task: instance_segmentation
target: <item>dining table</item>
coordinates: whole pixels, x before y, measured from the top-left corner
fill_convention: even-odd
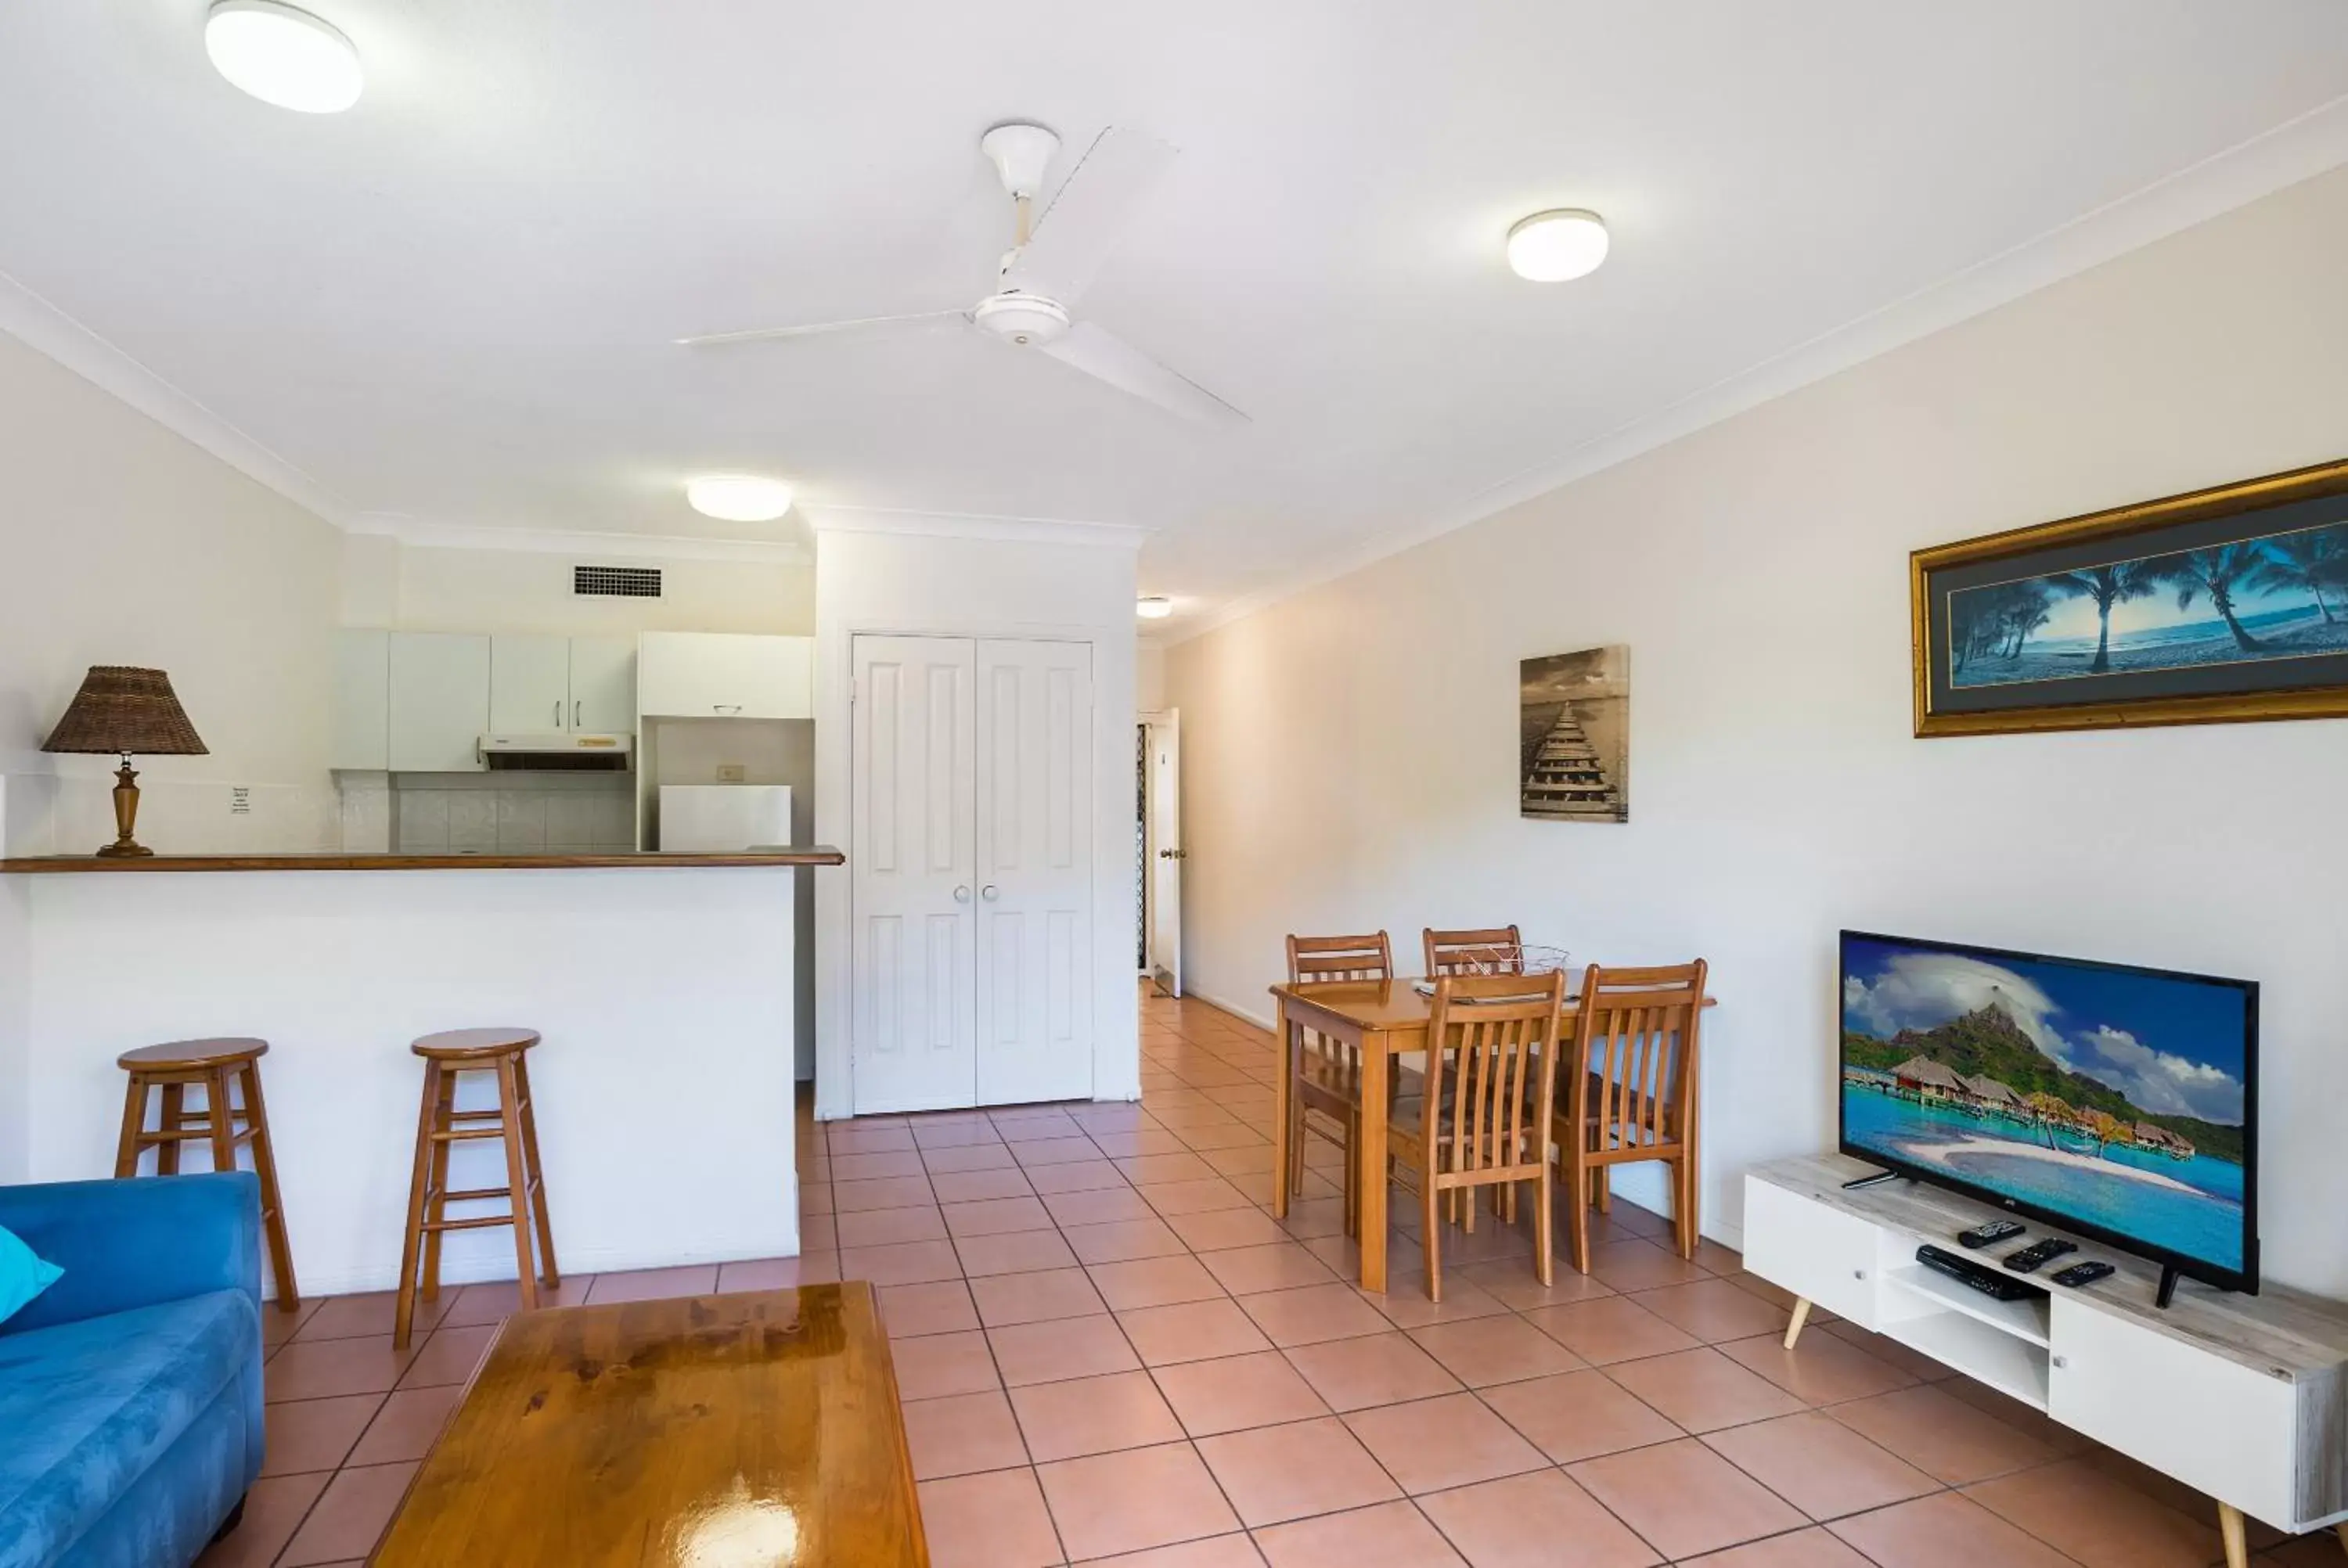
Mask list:
[[[1426,1052],[1433,998],[1417,977],[1384,979],[1312,981],[1272,985],[1280,1068],[1275,1076],[1273,1216],[1285,1219],[1291,1197],[1286,1173],[1290,1168],[1297,1033],[1307,1030],[1359,1052],[1362,1122],[1354,1147],[1359,1199],[1359,1286],[1381,1294],[1387,1289],[1389,1091],[1398,1057]],[[1569,1029],[1578,1016],[1579,996],[1566,997],[1562,1021]],[[1686,1136],[1693,1146],[1697,1133],[1692,1113]],[[1704,1007],[1716,1006],[1716,998],[1704,997]],[[1570,974],[1569,985],[1582,977]]]

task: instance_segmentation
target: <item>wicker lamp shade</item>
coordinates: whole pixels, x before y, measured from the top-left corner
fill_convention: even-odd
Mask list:
[[[179,702],[166,671],[135,667],[91,666],[77,695],[42,749],[48,753],[112,754],[201,755],[208,753]]]

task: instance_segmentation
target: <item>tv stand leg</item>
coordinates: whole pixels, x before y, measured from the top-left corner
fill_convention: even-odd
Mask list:
[[[1784,1339],[1784,1348],[1789,1351],[1795,1348],[1797,1342],[1803,1331],[1813,1304],[1807,1297],[1797,1298],[1793,1308],[1790,1322]],[[2343,1531],[2348,1531],[2348,1526],[2343,1526]]]
[[[2220,1502],[2219,1507],[2219,1524],[2224,1547],[2227,1568],[2248,1568],[2249,1560],[2244,1516],[2238,1508]]]

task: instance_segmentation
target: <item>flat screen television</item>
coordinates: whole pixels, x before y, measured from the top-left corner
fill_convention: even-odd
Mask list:
[[[2258,999],[2257,983],[1845,930],[1840,937],[1839,1148],[1847,1155],[1950,1188],[2162,1264],[2164,1305],[2176,1273],[2248,1293],[2258,1289],[2256,1210]]]

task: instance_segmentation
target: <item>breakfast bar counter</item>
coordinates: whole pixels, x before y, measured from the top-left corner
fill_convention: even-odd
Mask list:
[[[311,853],[138,856],[56,856],[0,859],[0,875],[341,871],[646,869],[830,866],[844,863],[844,856],[833,847],[817,846],[801,849],[757,849],[739,852],[672,852],[537,854],[425,854],[314,852]]]

